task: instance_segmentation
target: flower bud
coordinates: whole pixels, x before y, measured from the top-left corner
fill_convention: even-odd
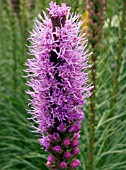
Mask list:
[[[70,145],[70,140],[69,139],[65,139],[63,142],[63,145],[66,146],[66,147]]]
[[[48,161],[46,164],[47,167],[51,167],[51,162]]]
[[[78,146],[79,143],[78,140],[74,140],[73,139],[72,144],[73,147]]]
[[[62,151],[61,146],[56,145],[58,146],[53,147],[53,151],[58,152],[56,153],[61,153]]]
[[[72,156],[72,154],[70,152],[66,151],[66,153],[64,155],[65,158],[71,158]]]
[[[63,169],[67,168],[67,163],[63,161],[63,162],[60,163],[60,168]]]
[[[54,162],[55,161],[55,157],[53,155],[49,155],[51,156],[48,156],[47,160],[50,162]]]
[[[66,124],[62,123],[57,127],[57,130],[60,132],[65,132],[66,130]]]
[[[74,147],[73,153],[74,155],[78,155],[80,151],[78,147],[76,147],[75,149]]]
[[[75,168],[79,166],[80,165],[80,161],[77,159],[71,162],[71,168]]]

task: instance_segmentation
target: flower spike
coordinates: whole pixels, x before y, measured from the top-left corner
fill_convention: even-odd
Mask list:
[[[80,151],[78,147],[79,143],[78,141],[80,136],[79,134],[81,127],[82,120],[84,119],[84,114],[82,108],[85,104],[85,99],[91,95],[90,91],[92,87],[88,82],[88,74],[85,69],[91,67],[88,63],[89,59],[89,55],[85,49],[87,43],[87,39],[81,34],[79,30],[82,23],[77,15],[70,14],[70,7],[67,7],[66,4],[56,5],[56,2],[51,2],[48,10],[49,14],[48,17],[44,11],[44,19],[39,13],[38,17],[41,22],[35,19],[34,31],[30,32],[31,35],[29,39],[31,45],[29,48],[30,54],[35,57],[27,60],[26,66],[29,66],[26,70],[30,79],[26,84],[32,88],[31,92],[29,89],[27,92],[31,97],[30,101],[30,105],[32,105],[32,109],[27,112],[32,115],[32,120],[38,125],[35,130],[42,136],[39,140],[41,145],[50,155],[46,164],[47,167],[51,170],[69,169],[73,169],[80,165],[80,161],[74,158]]]

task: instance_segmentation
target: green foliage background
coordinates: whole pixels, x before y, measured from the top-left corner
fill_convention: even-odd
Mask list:
[[[24,64],[29,57],[27,53],[28,50],[24,44],[28,44],[27,39],[29,36],[28,32],[32,29],[34,22],[34,18],[40,13],[48,7],[49,0],[0,0],[0,170],[47,170],[44,164],[46,161],[47,154],[41,149],[37,139],[38,136],[28,130],[32,130],[30,126],[30,121],[27,120],[28,116],[26,110],[28,102],[28,97],[24,91],[26,90],[25,79],[21,77],[24,75],[23,70],[25,69]],[[126,91],[126,16],[124,16],[124,11],[126,11],[126,7],[123,2],[126,2],[125,0],[106,0],[107,7],[104,31],[104,37],[102,41],[103,49],[99,49],[99,54],[97,57],[97,86],[96,91],[95,134],[93,170],[126,170]],[[88,170],[89,138],[89,131],[90,127],[89,122],[89,116],[90,112],[89,105],[90,100],[87,103],[87,108],[85,113],[86,117],[83,122],[80,143],[81,152],[79,156],[82,162],[82,163],[78,170]],[[67,0],[61,1],[61,0],[57,3],[66,2],[72,9],[72,11],[82,14],[85,10],[86,0]]]

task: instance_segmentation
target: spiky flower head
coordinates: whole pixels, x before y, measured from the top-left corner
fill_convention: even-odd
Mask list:
[[[85,69],[92,67],[88,63],[90,54],[88,54],[88,50],[85,49],[87,45],[87,39],[81,34],[80,29],[83,22],[79,21],[79,16],[77,15],[70,14],[70,8],[63,4],[59,7],[55,2],[51,2],[48,11],[50,16],[47,16],[44,11],[44,18],[39,14],[38,16],[41,21],[35,19],[35,24],[34,29],[31,33],[29,40],[32,44],[29,48],[31,55],[34,55],[34,58],[28,60],[26,64],[29,67],[26,70],[30,79],[26,84],[32,88],[31,92],[29,89],[27,92],[31,96],[31,100],[32,110],[28,111],[32,116],[32,120],[39,125],[35,128],[35,132],[37,132],[42,136],[39,140],[40,143],[45,150],[50,153],[50,155],[46,164],[49,169],[66,169],[76,168],[81,163],[73,158],[79,153],[78,142],[80,136],[79,134],[81,126],[82,121],[84,117],[82,109],[86,102],[85,99],[91,95],[90,91],[92,87],[88,82],[88,74]]]

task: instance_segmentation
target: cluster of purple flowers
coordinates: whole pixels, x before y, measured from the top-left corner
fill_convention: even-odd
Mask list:
[[[32,114],[32,120],[39,125],[35,128],[35,132],[40,133],[42,137],[39,140],[40,143],[45,150],[50,153],[46,166],[50,169],[54,170],[67,169],[73,169],[80,165],[80,161],[74,157],[80,152],[78,146],[79,142],[78,141],[80,136],[79,134],[81,127],[82,120],[84,119],[84,115],[82,110],[82,106],[86,103],[85,99],[91,95],[90,91],[93,87],[88,83],[88,74],[85,70],[92,66],[88,65],[89,57],[88,50],[85,50],[87,43],[87,39],[81,33],[80,28],[82,24],[82,21],[79,21],[79,16],[77,15],[70,14],[70,8],[63,4],[60,6],[53,2],[51,2],[48,10],[49,14],[49,18],[43,11],[44,16],[44,20],[40,14],[38,16],[41,21],[35,19],[35,25],[34,29],[31,33],[29,40],[33,46],[29,46],[30,54],[36,56],[33,58],[28,60],[26,64],[29,67],[24,71],[28,72],[28,76],[30,79],[26,84],[32,88],[31,92],[29,89],[27,92],[31,96],[30,103],[32,106],[28,113]]]

